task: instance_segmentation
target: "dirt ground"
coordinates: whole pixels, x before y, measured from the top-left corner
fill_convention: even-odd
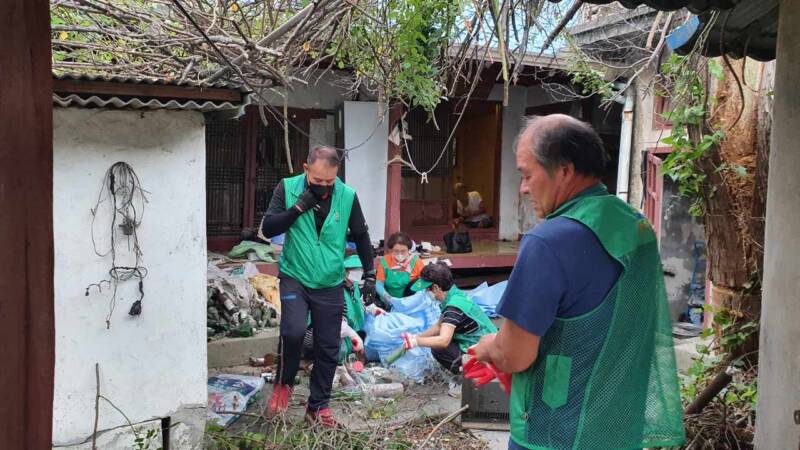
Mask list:
[[[253,448],[276,449],[382,449],[410,450],[417,449],[454,449],[467,450],[488,449],[486,442],[458,424],[458,418],[442,425],[432,434],[433,429],[446,417],[461,408],[461,400],[450,395],[447,382],[430,380],[424,384],[406,383],[403,394],[394,398],[384,399],[335,392],[331,405],[335,416],[342,426],[342,431],[332,432],[308,428],[303,421],[308,393],[308,377],[301,371],[301,382],[296,388],[290,403],[290,410],[284,418],[268,420],[264,416],[264,409],[272,389],[272,384],[267,384],[243,416],[225,430],[208,429],[207,438],[207,448],[228,450]],[[258,375],[264,368],[240,367],[211,371],[210,376],[219,373],[234,373],[250,375]]]

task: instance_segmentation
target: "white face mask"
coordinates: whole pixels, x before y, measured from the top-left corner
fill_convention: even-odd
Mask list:
[[[434,302],[437,302],[438,300],[435,295],[433,291],[429,290],[426,291],[429,299]]]
[[[402,255],[393,255],[396,262],[401,263],[405,262],[408,257],[407,253]]]

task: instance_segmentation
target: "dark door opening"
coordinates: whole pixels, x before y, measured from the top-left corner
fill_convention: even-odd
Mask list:
[[[499,184],[502,118],[500,105],[496,102],[470,101],[451,141],[445,148],[448,138],[456,124],[461,106],[450,102],[443,103],[436,110],[434,116],[439,129],[423,110],[412,109],[406,117],[412,140],[408,142],[410,155],[416,167],[421,171],[429,170],[443,152],[441,160],[427,175],[428,183],[422,183],[419,175],[409,168],[404,167],[402,173],[401,206],[401,229],[411,235],[414,240],[441,243],[443,235],[451,229],[458,209],[454,187],[460,183],[468,193],[477,192],[489,221],[487,227],[470,229],[472,239],[497,239],[497,224],[499,216]],[[462,202],[462,207],[469,203],[465,197]]]

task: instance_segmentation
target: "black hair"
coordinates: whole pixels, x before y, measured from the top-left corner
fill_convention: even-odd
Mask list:
[[[309,151],[307,159],[307,164],[311,165],[318,160],[323,160],[329,167],[339,166],[341,162],[341,159],[336,149],[326,146],[316,146]]]
[[[410,249],[408,250],[413,250],[413,243],[410,237],[406,233],[400,232],[396,232],[391,235],[388,240],[387,245],[387,249],[392,249],[396,244],[404,245]]]
[[[452,272],[446,264],[442,262],[437,262],[426,265],[421,272],[421,279],[432,283],[444,291],[449,291],[454,284]]]
[[[589,124],[569,116],[559,115],[563,118],[556,123],[537,127],[534,135],[527,138],[533,143],[533,147],[529,148],[537,162],[543,166],[547,172],[551,173],[560,166],[572,163],[576,173],[586,176],[602,177],[605,173],[609,158],[605,150],[601,138]],[[532,117],[527,119],[527,124],[521,134],[528,128],[536,124],[542,117]]]

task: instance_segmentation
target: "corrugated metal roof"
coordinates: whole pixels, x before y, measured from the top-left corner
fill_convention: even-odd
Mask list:
[[[156,99],[149,99],[145,100],[137,98],[124,99],[116,96],[111,96],[104,98],[95,95],[87,96],[82,96],[78,94],[72,94],[64,96],[54,93],[53,98],[54,103],[63,107],[75,106],[88,107],[118,108],[125,109],[160,109],[183,110],[194,110],[202,112],[215,112],[239,109],[243,104],[236,104],[229,102],[224,102],[184,100],[183,101],[173,100],[164,101]]]
[[[736,5],[741,0],[584,0],[585,3],[598,4],[609,4],[617,1],[624,6],[631,9],[644,5],[658,10],[671,11],[683,8],[687,8],[694,13],[700,13],[715,9],[727,9]],[[556,3],[561,0],[555,0]]]
[[[724,53],[735,58],[741,58],[745,56],[764,61],[774,59],[777,40],[777,31],[780,0],[619,0],[619,3],[628,8],[637,8],[643,5],[659,10],[671,11],[685,7],[699,16],[697,24],[687,23],[683,29],[678,29],[672,43],[676,52],[682,55],[690,52],[701,33],[710,25],[713,12],[718,11],[718,16],[708,32],[708,37],[702,50],[704,56],[715,57]],[[587,3],[598,4],[609,4],[618,0],[583,0]]]
[[[163,79],[143,77],[127,77],[78,73],[54,73],[54,79],[62,81],[97,82],[170,87],[176,86],[189,88],[208,89],[224,89],[242,92],[242,101],[236,102],[221,100],[210,100],[198,95],[199,98],[183,98],[179,99],[171,98],[168,94],[161,97],[152,94],[144,95],[125,95],[101,94],[81,92],[53,92],[53,104],[63,107],[88,107],[130,109],[151,109],[186,110],[198,111],[205,113],[222,113],[226,116],[237,117],[243,114],[244,108],[251,103],[251,97],[244,88],[227,82],[204,83],[192,81],[177,82]]]
[[[712,57],[720,56],[724,53],[735,58],[749,57],[763,61],[775,59],[779,10],[779,0],[761,0],[757,2],[744,2],[729,10],[720,13],[714,23],[710,13],[693,17],[671,33],[667,40],[668,45],[677,53],[683,55],[690,53],[695,46],[697,41],[706,32],[708,36],[702,51],[705,56]]]
[[[101,81],[132,84],[163,85],[166,86],[182,86],[204,88],[237,89],[245,93],[245,89],[241,86],[233,83],[222,81],[217,81],[213,83],[200,82],[193,80],[185,80],[181,82],[175,79],[138,76],[123,76],[104,74],[97,74],[59,71],[53,73],[54,78],[60,80],[91,81]]]

